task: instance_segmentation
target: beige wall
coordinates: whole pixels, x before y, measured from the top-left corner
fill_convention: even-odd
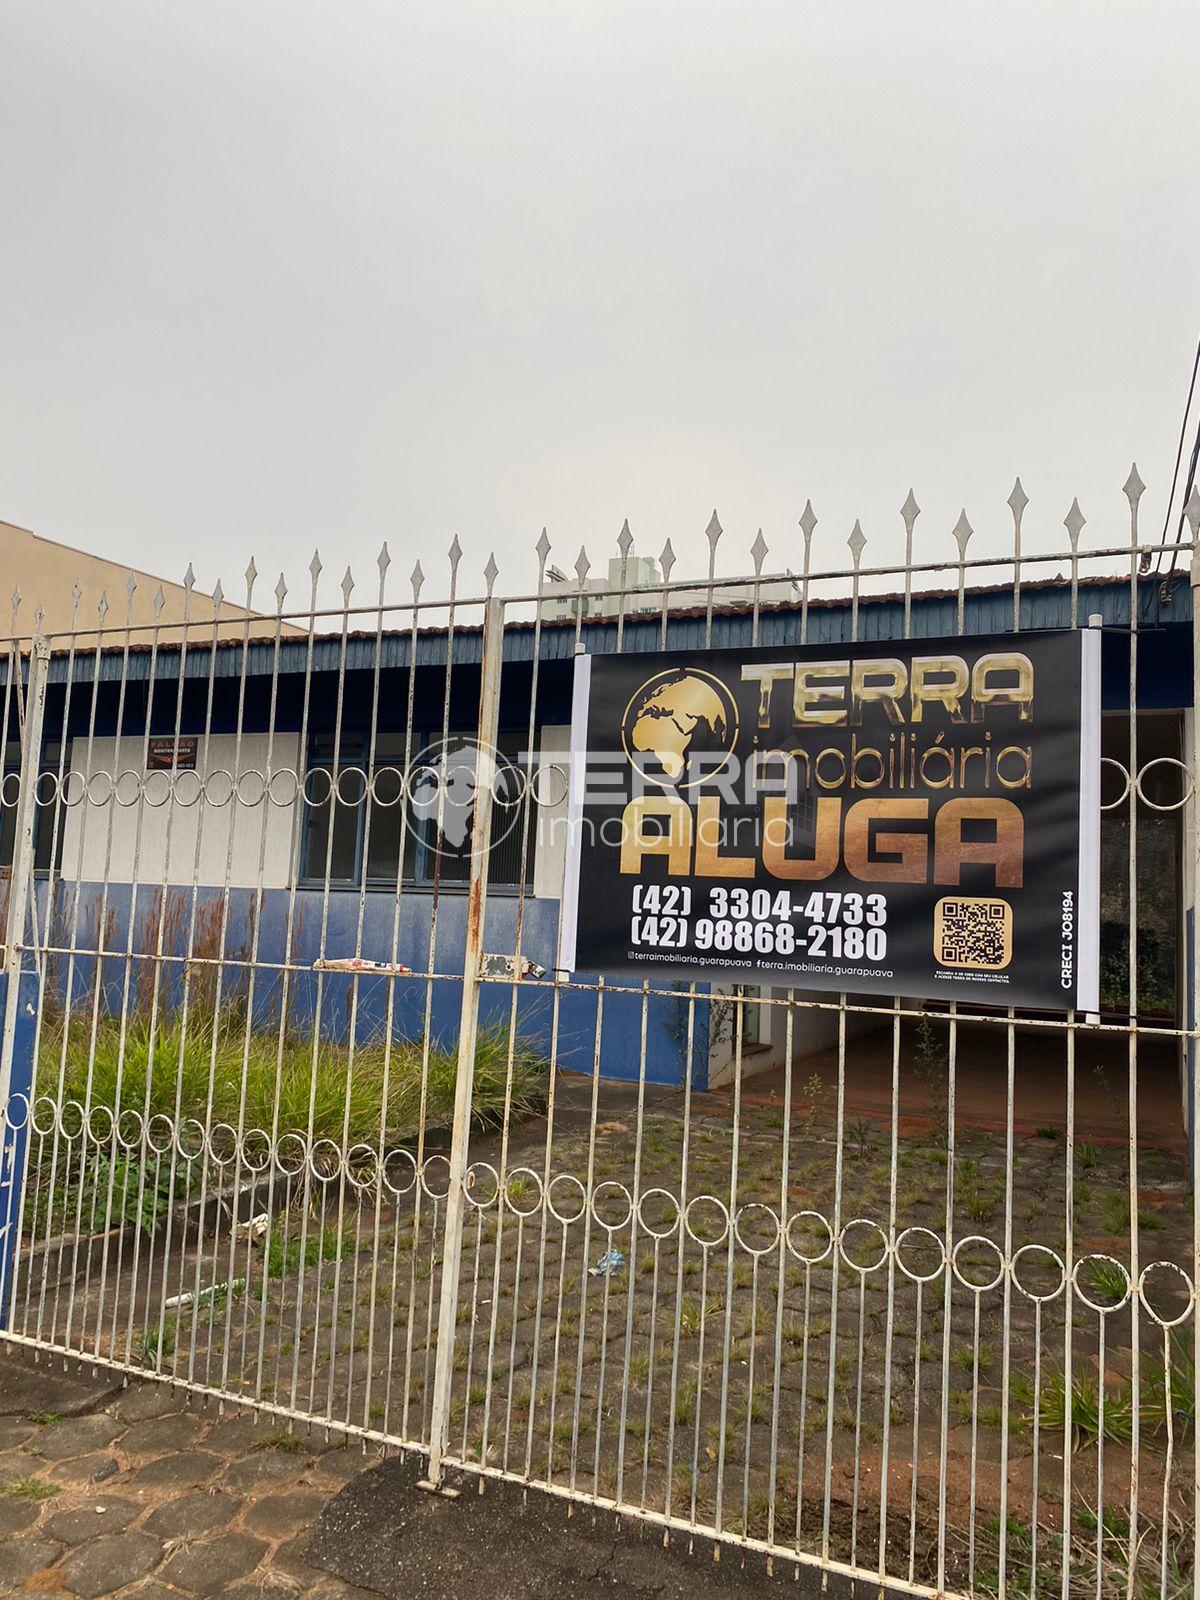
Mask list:
[[[18,588],[22,599],[16,615],[16,633],[27,637],[34,632],[36,611],[42,610],[41,632],[51,636],[69,633],[72,627],[73,591],[77,583],[81,589],[76,626],[81,632],[96,624],[101,596],[108,598],[104,643],[123,644],[127,616],[132,617],[132,643],[149,643],[155,622],[154,599],[160,585],[165,599],[160,621],[160,643],[177,643],[184,614],[185,589],[181,585],[54,542],[12,524],[0,520],[0,639],[11,636],[11,595]],[[214,612],[211,597],[193,589],[188,608],[190,642],[202,641],[206,624],[211,628]],[[221,629],[222,637],[239,637],[246,611],[226,598],[222,603],[221,616],[232,624]],[[268,616],[251,632],[256,636],[273,633],[273,624]],[[136,582],[130,609],[127,585],[131,574]],[[282,631],[294,635],[303,631],[287,623]]]

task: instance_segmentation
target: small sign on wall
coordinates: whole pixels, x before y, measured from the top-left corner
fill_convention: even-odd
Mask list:
[[[194,736],[178,736],[152,737],[149,741],[147,760],[147,771],[195,770],[198,739]]]

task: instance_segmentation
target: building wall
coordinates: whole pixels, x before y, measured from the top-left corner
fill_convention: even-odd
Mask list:
[[[0,519],[0,568],[3,572],[4,593],[0,598],[0,627],[9,632],[9,599],[15,587],[22,597],[16,620],[19,633],[32,635],[36,611],[42,610],[41,632],[51,635],[64,634],[72,629],[74,587],[82,589],[75,626],[82,631],[97,625],[97,608],[103,596],[108,605],[105,643],[121,642],[128,617],[135,630],[134,643],[147,641],[156,621],[154,597],[161,586],[165,602],[158,623],[164,630],[183,621],[186,592],[182,583],[158,577],[91,553],[57,543]],[[211,625],[215,612],[210,594],[194,589],[186,603],[189,622],[197,625],[194,636],[201,638],[201,625]],[[220,614],[234,625],[221,629],[223,637],[240,637],[245,608],[224,600]],[[283,632],[298,635],[302,630],[285,623]],[[131,575],[136,583],[131,602],[127,587]]]
[[[156,804],[157,780],[130,805],[118,803],[123,790],[133,792],[133,778],[117,783],[123,772],[145,779],[143,736],[121,737],[74,740],[68,796],[87,785],[95,799],[108,795],[110,778],[116,791],[106,804],[68,804],[64,809],[61,873],[65,879],[140,884],[286,888],[291,883],[297,825],[295,784],[277,782],[274,793],[288,797],[291,803],[277,804],[253,774],[299,772],[299,740],[296,734],[245,733],[239,742],[234,734],[214,734],[198,742],[196,779],[207,780],[209,796],[188,804],[193,785],[185,773],[176,774],[181,798]],[[239,776],[244,799],[218,803]]]

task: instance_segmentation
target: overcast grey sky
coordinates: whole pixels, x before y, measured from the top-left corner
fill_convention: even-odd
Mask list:
[[[365,582],[383,537],[406,575],[416,554],[432,574],[455,532],[476,572],[492,547],[507,578],[528,582],[541,524],[566,563],[584,540],[598,561],[628,515],[640,551],[655,554],[670,534],[685,573],[701,560],[703,527],[716,504],[727,532],[722,565],[739,569],[759,524],[772,547],[769,566],[799,565],[797,518],[811,495],[826,561],[861,516],[872,556],[895,555],[908,484],[922,505],[922,551],[946,553],[960,503],[994,549],[1010,537],[1005,498],[1018,471],[1030,496],[1028,542],[1047,548],[1076,492],[1097,541],[1124,528],[1120,486],[1134,457],[1149,488],[1144,512],[1160,523],[1200,315],[1196,189],[1200,23],[1195,2],[800,3],[685,0],[2,0],[0,21],[0,518],[167,575],[235,583],[252,551],[271,585],[281,564],[299,582],[314,543],[338,577],[348,559]]]

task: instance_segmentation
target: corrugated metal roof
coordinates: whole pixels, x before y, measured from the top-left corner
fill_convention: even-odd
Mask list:
[[[311,641],[313,673],[373,670],[378,642],[382,668],[407,668],[414,648],[412,629],[373,631],[319,635]],[[575,653],[575,621],[513,621],[505,625],[504,660],[518,662],[533,659],[535,636],[541,661],[570,659]],[[1071,581],[1059,577],[1021,586],[1020,625],[1026,631],[1070,627],[1072,619]],[[1099,613],[1105,626],[1128,629],[1132,617],[1130,580],[1107,577],[1078,580],[1077,621]],[[1191,621],[1191,590],[1186,580],[1165,591],[1160,577],[1146,577],[1138,583],[1138,628],[1185,624]],[[1012,631],[1013,591],[1008,583],[966,590],[963,633],[969,635]],[[916,638],[954,636],[957,630],[957,590],[913,594],[911,604],[911,635]],[[901,595],[864,595],[859,599],[857,634],[860,641],[897,639],[903,635],[904,600]],[[849,598],[813,598],[808,606],[808,642],[815,645],[848,643],[851,635],[852,606]],[[212,644],[188,643],[184,672],[192,679],[241,677],[243,645],[239,640],[216,644],[216,663],[211,663]],[[99,652],[101,682],[148,680],[152,657],[150,646],[118,644]],[[790,601],[760,606],[758,641],[763,646],[798,644],[802,625],[802,604]],[[710,648],[745,648],[752,642],[752,610],[747,604],[713,608]],[[668,649],[704,649],[707,611],[701,607],[669,613],[666,643]],[[625,619],[621,649],[631,653],[657,651],[662,645],[661,613],[640,613]],[[69,667],[75,683],[92,683],[98,659],[93,651],[74,658],[64,650],[51,656],[49,682],[66,683]],[[417,631],[415,646],[417,666],[441,667],[446,664],[450,635],[445,627]],[[588,653],[611,653],[618,647],[616,618],[585,621],[580,634]],[[281,675],[305,672],[311,643],[307,636],[278,642],[278,670]],[[481,628],[474,626],[453,630],[453,665],[478,664],[481,653]],[[275,669],[276,641],[251,639],[247,646],[246,676],[270,676]],[[154,658],[156,681],[178,679],[180,647],[160,645]],[[0,664],[0,686],[6,680],[7,661]]]

